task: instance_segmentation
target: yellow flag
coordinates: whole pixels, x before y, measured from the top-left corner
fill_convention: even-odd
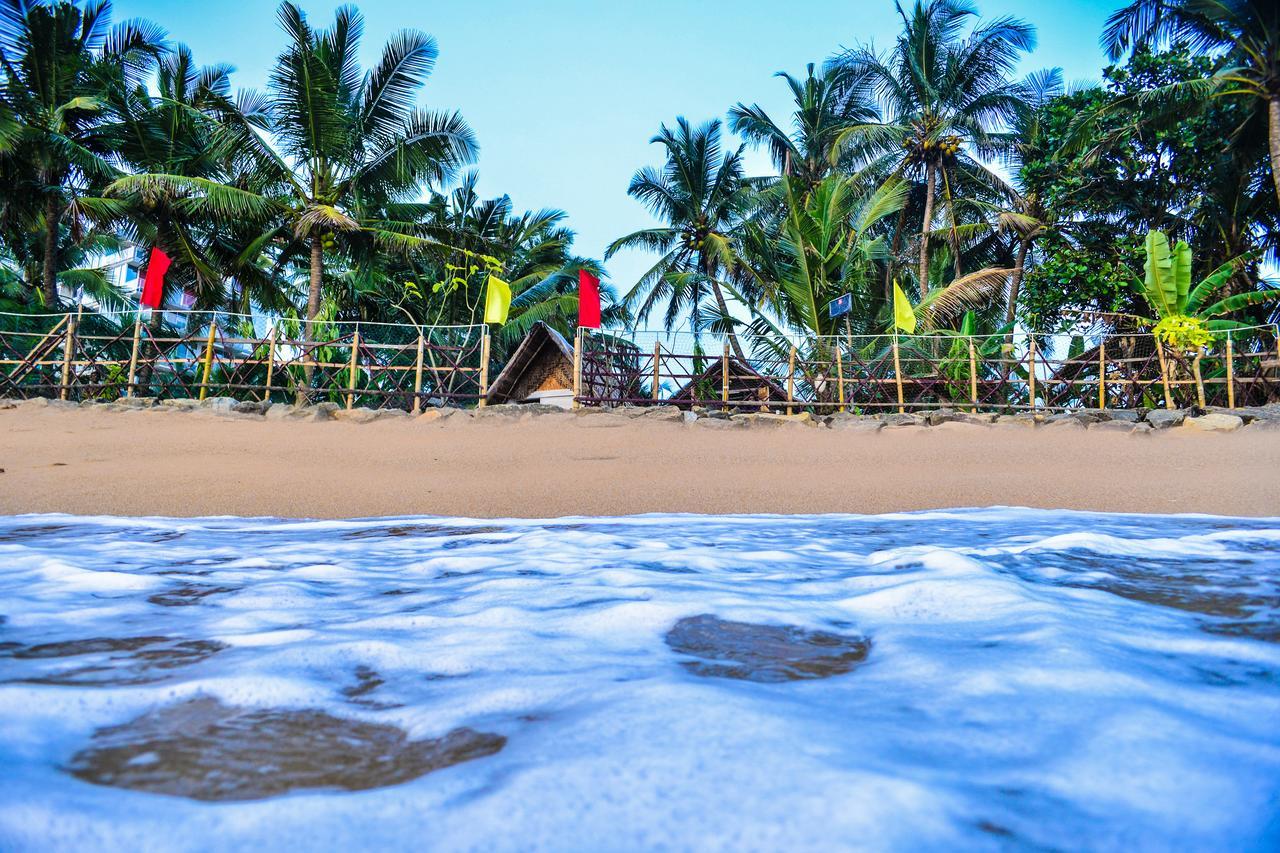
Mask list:
[[[895,280],[894,285],[894,324],[896,329],[908,334],[914,333],[916,326],[916,319],[913,308],[908,298]]]
[[[491,274],[488,279],[484,322],[488,324],[504,324],[507,320],[511,299],[511,293],[509,284]]]

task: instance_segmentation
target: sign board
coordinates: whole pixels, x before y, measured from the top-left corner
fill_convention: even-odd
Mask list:
[[[852,293],[847,293],[831,301],[828,306],[829,317],[834,318],[848,314],[852,308]]]

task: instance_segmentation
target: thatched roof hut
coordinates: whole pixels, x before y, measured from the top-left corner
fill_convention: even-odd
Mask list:
[[[758,372],[745,362],[732,355],[728,360],[729,377],[728,386],[729,404],[740,404],[757,403],[764,407],[786,403],[788,393],[776,381]],[[720,358],[714,358],[706,369],[683,386],[670,400],[675,405],[691,405],[695,400],[713,405],[721,400],[724,366]]]
[[[501,372],[490,385],[487,398],[489,403],[541,403],[570,409],[573,399],[573,348],[565,338],[545,323],[539,322],[533,326],[515,350]]]

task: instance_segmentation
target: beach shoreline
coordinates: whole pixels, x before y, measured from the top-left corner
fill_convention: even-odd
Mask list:
[[[417,515],[542,518],[653,513],[762,514],[878,513],[965,507],[1006,506],[1130,513],[1192,513],[1261,517],[1280,514],[1280,431],[1249,427],[1227,434],[1207,434],[1183,427],[1134,436],[1121,431],[952,423],[940,426],[841,431],[793,424],[746,427],[702,420],[692,423],[605,413],[387,418],[369,422],[309,422],[158,407],[138,410],[23,404],[0,412],[0,513],[197,517],[218,515],[337,519]]]

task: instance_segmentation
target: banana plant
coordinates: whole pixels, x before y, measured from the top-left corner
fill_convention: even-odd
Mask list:
[[[1192,351],[1209,344],[1212,339],[1211,332],[1242,328],[1248,324],[1221,318],[1250,306],[1280,299],[1280,288],[1265,286],[1260,289],[1215,298],[1244,266],[1257,257],[1257,252],[1246,253],[1228,261],[1193,286],[1191,279],[1192,251],[1186,241],[1178,241],[1172,248],[1165,234],[1153,230],[1146,236],[1144,277],[1133,276],[1135,287],[1149,305],[1155,317],[1143,318],[1161,340],[1179,350]]]

